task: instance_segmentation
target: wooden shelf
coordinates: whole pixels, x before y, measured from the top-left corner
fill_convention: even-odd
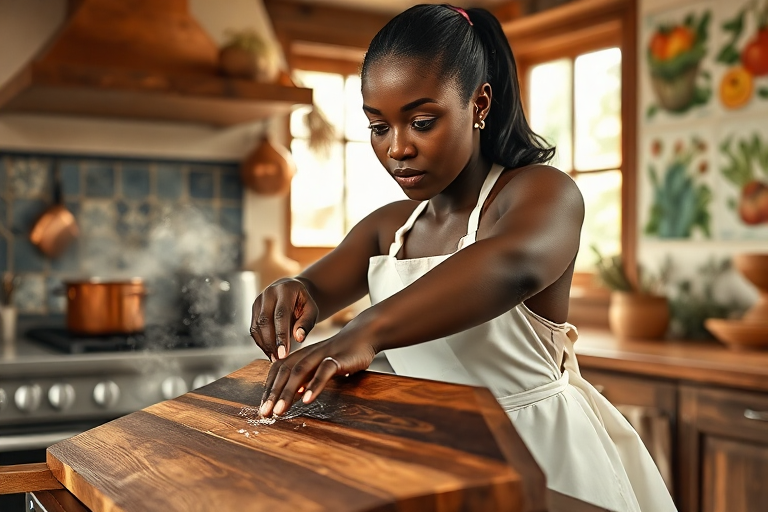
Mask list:
[[[153,71],[137,71],[35,61],[0,90],[0,112],[54,114],[200,123],[219,126],[229,126],[289,113],[294,106],[312,103],[312,89],[199,74],[171,75]]]

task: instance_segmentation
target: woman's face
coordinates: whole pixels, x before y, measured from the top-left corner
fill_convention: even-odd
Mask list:
[[[363,108],[370,122],[372,146],[380,162],[401,187],[410,199],[427,200],[444,191],[456,178],[471,160],[479,157],[479,132],[472,127],[477,118],[475,101],[464,102],[455,81],[442,79],[416,60],[385,58],[370,65],[362,85]]]

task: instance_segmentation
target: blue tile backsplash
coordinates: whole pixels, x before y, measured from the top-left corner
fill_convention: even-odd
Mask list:
[[[0,152],[0,272],[9,271],[20,275],[14,299],[21,313],[47,314],[64,312],[65,302],[61,292],[63,280],[89,277],[118,278],[136,275],[152,280],[182,268],[200,271],[226,271],[241,266],[243,243],[243,191],[236,162],[211,163],[159,160]],[[50,260],[29,242],[29,232],[37,219],[53,201],[54,177],[58,165],[64,204],[75,215],[81,235],[60,257]]]

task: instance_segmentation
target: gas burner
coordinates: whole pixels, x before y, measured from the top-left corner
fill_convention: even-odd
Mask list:
[[[148,326],[144,332],[132,334],[117,334],[97,336],[82,335],[73,333],[64,328],[52,327],[34,328],[27,331],[26,336],[30,339],[40,342],[66,353],[75,354],[94,352],[114,352],[144,350],[168,350],[190,348],[199,348],[203,345],[194,341],[191,336],[170,331],[166,328],[159,326]]]

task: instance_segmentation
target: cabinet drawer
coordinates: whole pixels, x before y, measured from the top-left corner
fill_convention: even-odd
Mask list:
[[[724,389],[702,388],[691,386],[683,386],[681,390],[684,406],[682,410],[684,421],[694,421],[698,429],[702,431],[720,434],[731,437],[768,442],[768,394]]]
[[[676,384],[650,378],[634,377],[602,371],[586,369],[582,369],[582,376],[607,398],[612,404],[652,408],[671,417],[676,416]]]

